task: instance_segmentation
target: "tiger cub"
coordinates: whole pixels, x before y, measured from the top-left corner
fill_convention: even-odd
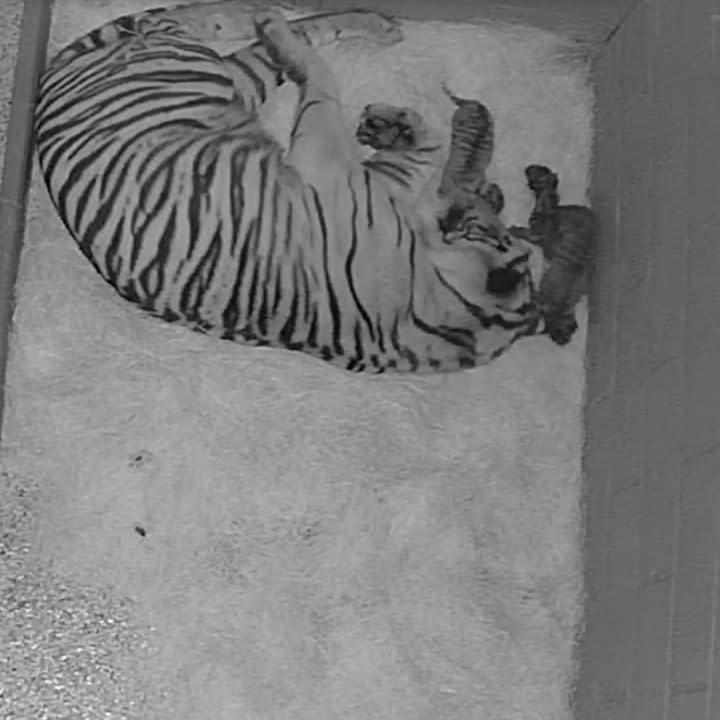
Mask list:
[[[488,108],[480,101],[457,97],[443,82],[442,89],[457,107],[451,119],[451,142],[448,158],[443,170],[438,191],[438,196],[446,201],[451,217],[444,220],[452,224],[452,216],[457,219],[462,209],[472,207],[475,203],[478,197],[482,198],[496,214],[500,214],[504,206],[504,198],[500,189],[496,184],[486,182],[486,170],[491,160],[494,149],[494,120]]]
[[[487,182],[486,170],[490,163],[494,149],[494,120],[488,108],[478,100],[459,98],[444,83],[442,89],[457,107],[451,119],[451,142],[447,161],[442,173],[438,194],[441,204],[437,220],[445,242],[451,243],[458,237],[472,235],[473,227],[484,230],[490,223],[487,218],[500,215],[505,205],[503,192],[497,184]],[[511,264],[489,270],[485,289],[490,293],[499,297],[511,294],[525,278],[525,274]]]
[[[540,246],[546,265],[537,293],[536,303],[544,324],[544,330],[555,343],[562,346],[570,341],[578,327],[575,315],[575,306],[587,291],[599,235],[599,223],[596,215],[588,207],[577,205],[561,205],[559,201],[557,174],[545,166],[533,164],[525,168],[526,183],[535,197],[535,205],[530,215],[528,228],[509,228],[513,234]]]
[[[441,230],[446,233],[456,227],[466,212],[479,204],[499,215],[505,205],[505,199],[501,190],[495,183],[488,183],[485,174],[495,148],[495,124],[489,109],[479,101],[458,97],[443,83],[442,90],[457,107],[452,116],[450,150],[440,181],[438,196],[444,203],[443,211],[438,221]]]

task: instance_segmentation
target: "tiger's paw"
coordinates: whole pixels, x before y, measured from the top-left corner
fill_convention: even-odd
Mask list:
[[[300,83],[307,81],[307,59],[308,45],[294,33],[284,16],[278,11],[271,9],[256,11],[253,17],[255,31],[258,39],[265,48],[273,61],[277,63],[293,82]]]
[[[377,150],[406,151],[418,147],[427,132],[427,126],[422,116],[411,108],[399,107],[383,103],[374,103],[365,106],[361,114],[356,132],[356,138],[360,144],[369,146]]]

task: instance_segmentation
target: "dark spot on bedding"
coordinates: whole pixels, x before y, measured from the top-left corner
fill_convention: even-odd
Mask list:
[[[131,455],[128,464],[131,469],[138,469],[147,464],[153,459],[153,452],[143,449]]]

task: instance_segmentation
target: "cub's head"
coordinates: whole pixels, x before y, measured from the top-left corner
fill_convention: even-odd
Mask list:
[[[557,192],[559,182],[558,175],[549,168],[545,166],[536,164],[532,164],[527,166],[524,170],[528,187],[536,196],[543,193],[550,193]]]
[[[440,190],[439,192],[445,204],[443,211],[438,218],[438,227],[444,235],[457,230],[464,221],[473,214],[488,216],[494,215],[499,216],[503,209],[505,204],[503,192],[496,183],[486,183],[476,192],[467,192],[455,187],[451,188],[450,192]]]

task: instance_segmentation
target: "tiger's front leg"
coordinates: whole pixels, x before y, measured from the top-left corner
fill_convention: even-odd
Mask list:
[[[401,194],[412,200],[416,199],[440,166],[442,155],[442,143],[439,132],[432,129],[420,114],[411,108],[382,103],[373,103],[366,106],[361,114],[355,136],[359,143],[373,148],[377,151],[363,163],[366,168],[382,178],[385,183],[390,185],[394,195]]]
[[[294,34],[285,18],[276,10],[256,12],[254,20],[257,36],[273,61],[283,68],[290,80],[296,83],[299,89],[298,103],[290,136],[290,145],[287,160],[307,177],[331,166],[346,165],[357,160],[352,136],[344,120],[338,83],[330,67],[313,49]]]

